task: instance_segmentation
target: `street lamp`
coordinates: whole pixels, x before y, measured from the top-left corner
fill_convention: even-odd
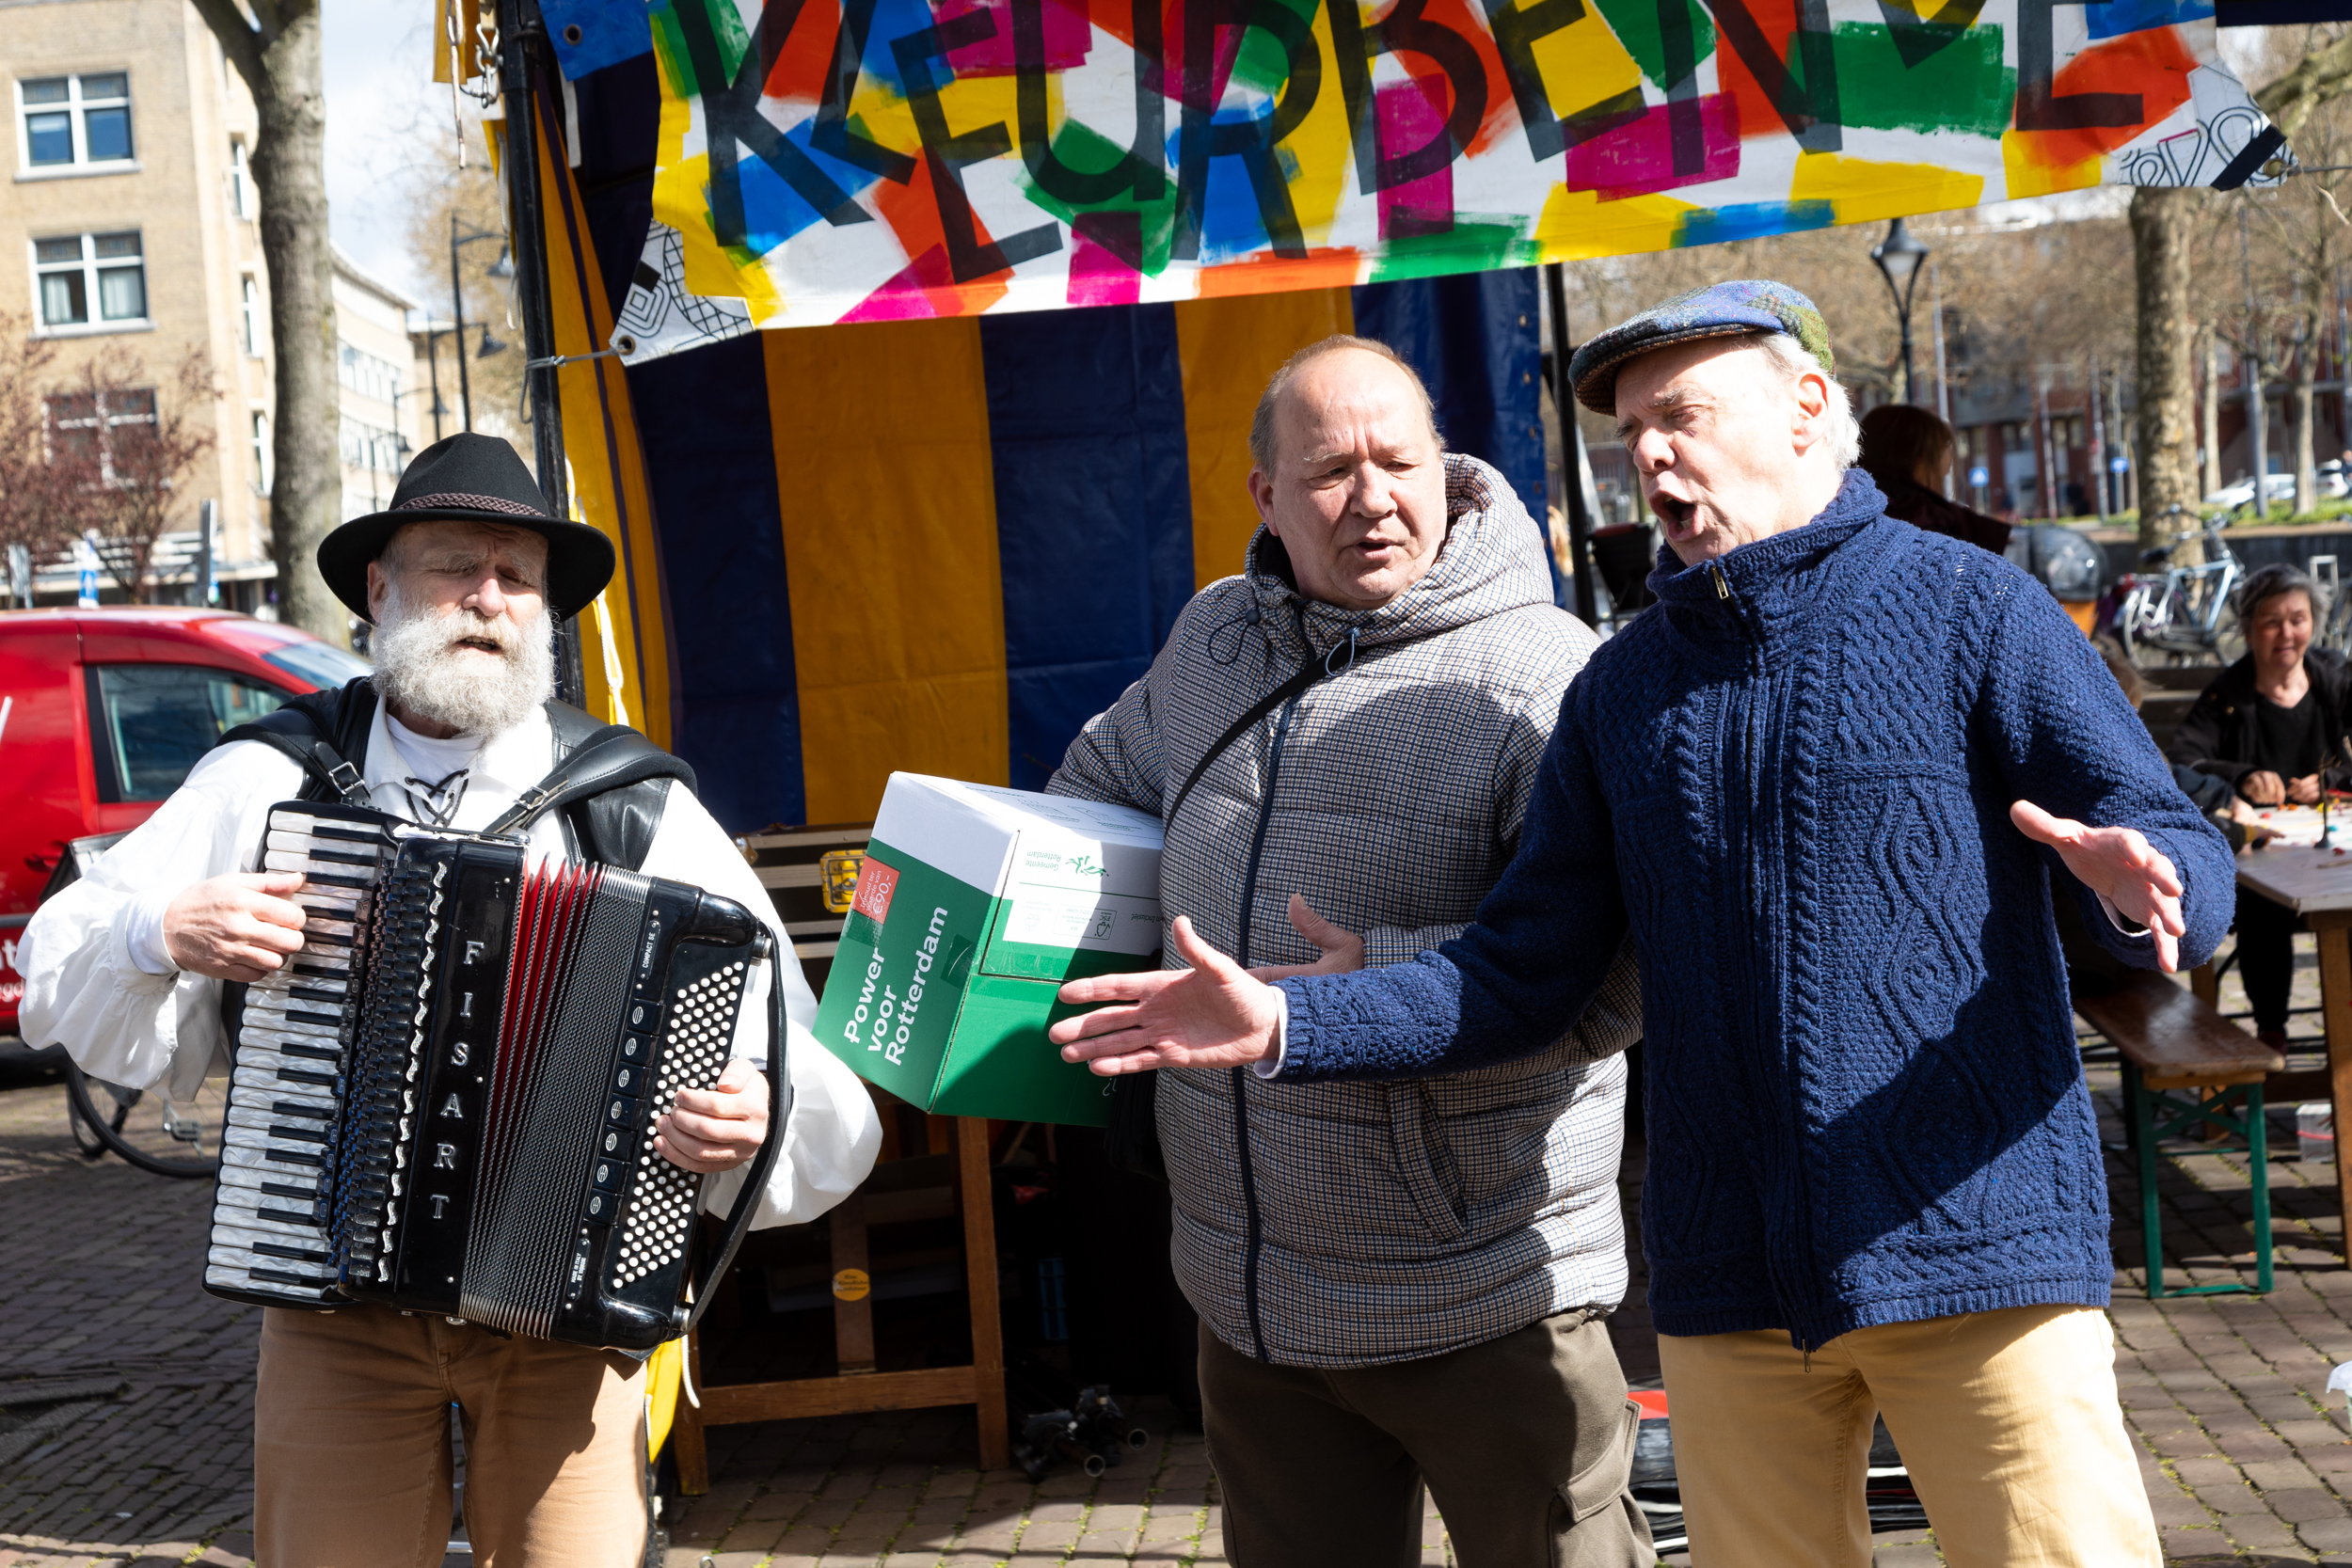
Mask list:
[[[1914,403],[1913,347],[1911,318],[1913,296],[1920,268],[1930,249],[1908,232],[1900,216],[1893,219],[1885,238],[1869,252],[1885,279],[1895,302],[1899,323],[1903,402]]]
[[[514,269],[501,234],[494,231],[459,231],[457,215],[453,212],[450,224],[450,253],[454,317],[454,333],[459,372],[463,429],[472,431],[469,381],[464,345],[465,326],[459,258],[462,245],[486,240],[499,240],[503,246],[500,257],[487,271],[490,277],[504,278],[514,277]],[[505,345],[491,339],[485,325],[480,357],[500,352]]]

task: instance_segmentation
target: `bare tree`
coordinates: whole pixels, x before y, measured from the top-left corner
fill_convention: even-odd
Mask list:
[[[335,324],[324,153],[325,104],[319,0],[192,0],[255,99],[260,131],[250,165],[259,197],[259,223],[269,278],[271,323],[276,356],[276,423],[273,435],[272,539],[281,617],[338,645],[348,642],[348,612],[327,591],[314,565],[316,546],[336,523],[342,485]]]
[[[83,495],[73,476],[53,461],[44,389],[53,373],[57,350],[54,341],[32,336],[28,315],[0,312],[0,546],[22,545],[38,554],[52,551],[80,532]]]
[[[494,273],[506,247],[485,242],[460,246],[457,261],[468,337],[461,346],[448,334],[434,337],[434,369],[443,407],[439,427],[444,435],[463,429],[458,359],[464,356],[474,428],[529,447],[520,332],[512,310],[514,278]],[[451,286],[451,235],[504,234],[509,229],[501,182],[479,156],[460,166],[455,128],[442,120],[413,133],[426,155],[411,170],[407,249],[417,276],[434,280],[425,296],[437,302],[429,313],[437,323],[451,320],[446,293]],[[428,419],[422,428],[429,437],[436,425]]]
[[[190,352],[166,388],[158,388],[138,357],[119,348],[89,358],[76,380],[48,397],[50,464],[58,480],[77,497],[73,519],[126,597],[135,604],[151,602],[152,560],[160,539],[177,521],[189,520],[197,500],[186,493],[186,480],[213,442],[211,404],[216,400],[209,367],[200,352]]]

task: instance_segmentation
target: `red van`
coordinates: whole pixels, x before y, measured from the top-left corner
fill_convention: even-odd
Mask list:
[[[302,630],[209,609],[125,608],[0,612],[0,1032],[14,1036],[24,983],[15,967],[17,942],[69,840],[127,830],[143,822],[227,729],[274,710],[291,697],[344,682],[369,670],[359,658]]]

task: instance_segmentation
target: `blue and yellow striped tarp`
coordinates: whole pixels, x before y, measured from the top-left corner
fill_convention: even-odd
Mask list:
[[[1383,337],[1409,357],[1430,386],[1449,444],[1496,463],[1539,519],[1545,509],[1534,273],[1516,272],[1183,302],[760,332],[625,370],[607,357],[560,372],[564,434],[580,513],[616,540],[622,573],[581,627],[591,705],[637,723],[696,767],[706,802],[729,829],[870,818],[894,768],[1038,788],[1078,727],[1142,673],[1193,592],[1237,570],[1257,518],[1246,489],[1248,423],[1263,381],[1294,349],[1335,331]],[[573,170],[542,141],[540,154],[559,354],[584,354],[607,341],[625,226],[599,220]],[[582,92],[578,113],[612,112],[610,92]]]

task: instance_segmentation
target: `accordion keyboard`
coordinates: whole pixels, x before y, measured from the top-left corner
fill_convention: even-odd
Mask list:
[[[293,899],[307,911],[303,947],[278,973],[246,989],[205,1283],[242,1297],[308,1304],[337,1300],[336,1272],[323,1196],[336,1153],[342,1013],[346,995],[357,982],[375,880],[392,844],[385,826],[352,816],[332,816],[282,807],[272,814],[261,868],[302,873],[307,882]]]

